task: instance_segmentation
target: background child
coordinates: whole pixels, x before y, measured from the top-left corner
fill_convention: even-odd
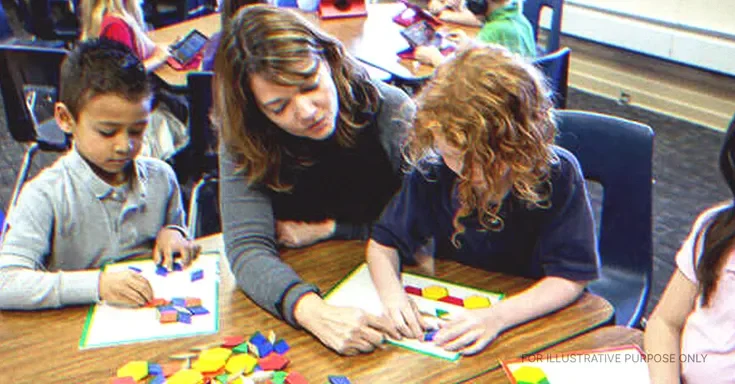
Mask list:
[[[367,250],[367,261],[386,313],[401,334],[408,337],[420,337],[423,324],[413,304],[404,291],[399,280],[400,262],[411,262],[417,249],[430,238],[435,242],[437,255],[487,270],[541,279],[530,288],[487,309],[469,311],[466,316],[457,316],[440,329],[434,343],[467,355],[480,351],[503,330],[566,306],[581,294],[587,282],[597,278],[599,265],[592,216],[585,183],[578,164],[572,154],[554,145],[555,125],[547,90],[540,74],[534,67],[500,46],[470,46],[438,68],[434,77],[417,98],[418,110],[405,154],[413,169],[405,178],[401,190],[386,208],[374,229]]]
[[[498,44],[507,48],[512,52],[531,58],[536,56],[535,34],[532,26],[522,13],[520,3],[514,0],[468,0],[464,1],[452,0],[445,1],[443,8],[435,3],[442,0],[434,0],[432,8],[440,10],[439,18],[444,21],[482,27],[475,38],[480,42]],[[445,59],[436,47],[417,47],[416,56],[419,61],[436,66]],[[454,31],[452,37],[460,46],[469,38],[460,31]]]
[[[655,358],[648,362],[652,383],[699,383],[714,384],[735,382],[735,300],[735,256],[733,239],[735,235],[735,207],[732,201],[727,201],[702,212],[695,222],[690,233],[676,256],[677,267],[647,324],[644,336],[646,354],[650,356],[676,356],[671,364]],[[726,134],[720,157],[720,169],[730,189],[735,197],[735,124],[731,126]]]
[[[94,303],[99,300],[125,305],[142,305],[154,297],[148,280],[131,271],[100,272],[100,265],[152,251],[155,261],[171,268],[174,253],[180,253],[184,264],[188,265],[199,249],[187,239],[183,228],[184,216],[178,184],[171,168],[164,162],[148,158],[136,158],[149,117],[152,98],[150,81],[141,62],[127,47],[115,42],[94,40],[79,44],[62,64],[59,102],[55,105],[55,117],[59,126],[73,137],[73,149],[25,185],[9,218],[9,228],[0,249],[0,309],[32,309]]]
[[[227,23],[241,7],[252,4],[264,4],[268,2],[264,0],[224,0],[221,4],[221,11],[220,15],[221,19],[221,26],[223,30]],[[212,36],[204,49],[201,69],[205,71],[213,71],[215,58],[221,36],[221,31],[216,33]]]

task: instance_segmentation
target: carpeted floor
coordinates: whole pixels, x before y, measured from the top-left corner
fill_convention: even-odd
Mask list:
[[[655,130],[654,179],[654,283],[647,313],[652,310],[674,269],[674,256],[681,242],[685,237],[693,220],[701,210],[728,197],[727,190],[718,172],[716,162],[722,137],[722,133],[686,122],[630,106],[572,89],[567,100],[569,109],[593,111],[618,116],[650,125]],[[15,178],[20,165],[25,147],[15,142],[9,134],[4,111],[4,106],[0,103],[0,205],[4,209],[9,201]],[[53,161],[55,156],[41,153],[34,163],[32,175]],[[10,16],[14,29],[18,29],[17,21]],[[4,0],[7,9],[8,1]]]

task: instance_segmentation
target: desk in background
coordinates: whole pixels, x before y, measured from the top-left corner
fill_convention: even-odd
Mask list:
[[[121,365],[133,360],[168,362],[168,356],[186,351],[195,346],[220,341],[225,336],[272,330],[292,346],[287,355],[291,361],[288,369],[300,372],[312,383],[323,384],[331,374],[347,375],[354,383],[458,382],[497,369],[499,359],[509,359],[540,350],[610,322],[613,314],[613,307],[600,297],[586,294],[572,305],[549,316],[532,321],[504,333],[488,348],[476,356],[464,357],[457,362],[449,362],[390,346],[370,354],[352,357],[341,357],[325,347],[306,332],[294,329],[285,323],[274,318],[249,300],[236,285],[226,258],[221,252],[220,315],[220,333],[212,335],[79,351],[78,344],[88,310],[88,306],[33,312],[0,311],[0,370],[5,382],[69,383],[74,382],[107,382]],[[332,241],[297,250],[283,252],[282,258],[307,280],[316,284],[324,292],[364,261],[365,242]],[[485,289],[514,294],[528,287],[532,280],[487,272],[440,259],[436,264],[439,278]],[[223,250],[222,237],[218,235],[198,240],[205,250]]]

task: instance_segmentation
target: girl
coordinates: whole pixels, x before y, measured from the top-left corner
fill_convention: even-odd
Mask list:
[[[102,37],[119,42],[131,48],[142,62],[148,71],[153,71],[161,65],[165,63],[170,55],[168,48],[158,46],[146,35],[146,26],[144,21],[142,8],[138,0],[83,0],[82,7],[82,32],[81,41],[96,37]]]
[[[645,347],[647,356],[676,356],[668,362],[651,358],[648,362],[652,383],[699,383],[714,384],[735,382],[735,302],[731,299],[735,293],[735,208],[731,200],[708,209],[699,215],[690,233],[676,256],[677,268],[647,324],[644,336]],[[730,125],[720,155],[720,169],[730,189],[735,197],[735,124]]]
[[[381,343],[386,327],[382,320],[354,308],[330,307],[322,301],[315,286],[305,282],[280,259],[277,246],[300,247],[328,239],[367,239],[371,224],[400,185],[400,145],[406,128],[401,122],[409,120],[414,108],[408,96],[397,88],[369,79],[364,70],[336,39],[325,34],[296,12],[259,4],[241,8],[224,28],[215,61],[214,96],[215,125],[221,130],[220,165],[220,199],[223,233],[227,255],[240,286],[252,300],[293,325],[305,327],[326,345],[341,353],[350,354],[369,351]]]
[[[413,338],[422,335],[422,319],[401,286],[399,275],[401,262],[413,262],[415,251],[428,240],[434,240],[437,255],[486,270],[541,279],[532,287],[489,308],[470,311],[464,316],[457,316],[438,331],[433,341],[448,350],[469,354],[479,352],[501,332],[516,325],[564,307],[581,295],[588,281],[597,279],[599,265],[592,217],[585,182],[574,155],[554,145],[555,124],[547,89],[539,71],[501,46],[468,46],[439,68],[417,99],[418,109],[405,154],[413,169],[405,178],[401,190],[388,205],[374,228],[366,252],[371,274],[393,328],[404,336]]]

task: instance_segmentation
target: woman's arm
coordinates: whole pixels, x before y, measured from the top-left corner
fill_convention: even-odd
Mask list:
[[[677,268],[670,280],[659,302],[648,321],[644,335],[644,344],[646,353],[653,355],[674,354],[678,356],[681,351],[680,341],[683,328],[687,318],[694,308],[698,290],[696,285],[691,281]],[[665,383],[680,383],[680,366],[678,358],[672,362],[655,362],[653,358],[648,364],[652,384]]]

